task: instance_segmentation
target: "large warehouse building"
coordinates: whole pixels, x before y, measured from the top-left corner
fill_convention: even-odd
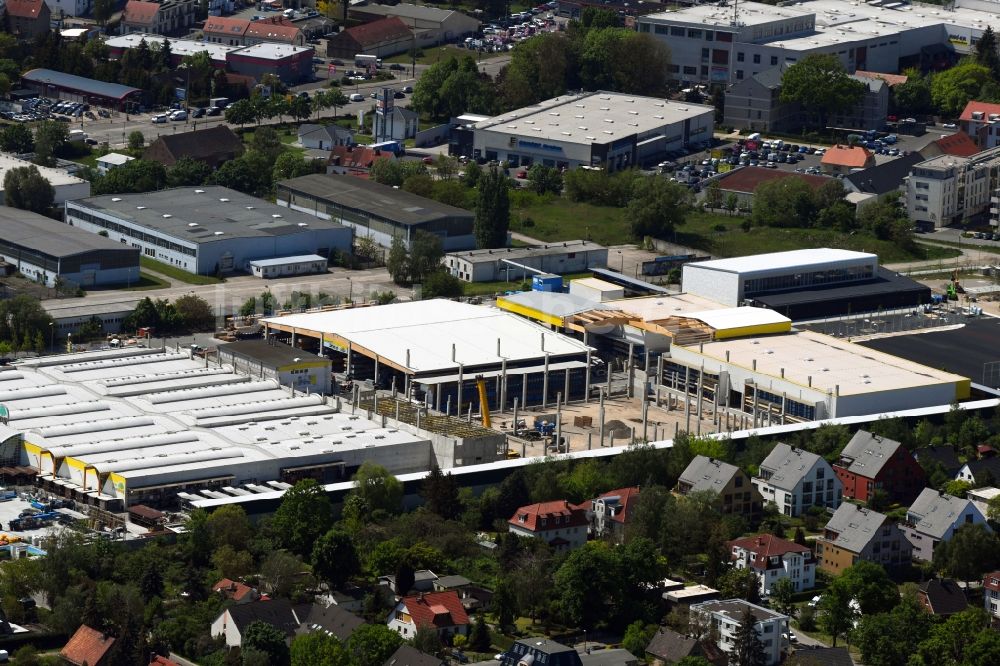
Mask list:
[[[714,107],[608,92],[589,92],[577,95],[564,95],[457,129],[450,152],[490,161],[508,161],[512,167],[525,167],[536,163],[557,168],[593,166],[613,171],[633,167],[659,158],[667,152],[711,140],[714,129]]]
[[[146,193],[94,197],[66,203],[66,220],[70,224],[95,234],[105,231],[113,241],[125,243],[141,249],[144,255],[192,273],[206,275],[250,270],[250,261],[313,254],[327,257],[334,251],[350,252],[353,240],[352,230],[342,225],[284,208],[224,187],[206,186],[202,188],[178,188]]]
[[[665,41],[670,49],[669,71],[672,77],[680,81],[734,83],[779,65],[792,64],[811,53],[836,54],[848,72],[863,70],[893,73],[914,65],[924,71],[948,65],[957,57],[970,53],[988,25],[996,22],[995,4],[978,0],[957,0],[945,10],[934,6],[905,3],[866,3],[847,0],[814,0],[809,2],[783,3],[780,7],[756,2],[710,3],[638,17],[638,30]]]
[[[142,90],[128,86],[96,80],[48,69],[33,69],[23,74],[21,79],[23,87],[34,91],[43,96],[82,102],[125,111],[141,102]]]
[[[84,198],[91,195],[91,182],[69,174],[66,170],[35,165],[30,162],[5,153],[0,153],[0,204],[4,202],[2,188],[2,184],[8,172],[12,169],[28,167],[35,167],[44,179],[52,186],[54,195],[53,202],[56,206],[60,206],[70,199]]]
[[[391,247],[394,238],[402,238],[408,249],[418,231],[424,231],[439,237],[445,252],[475,248],[473,230],[474,216],[471,212],[365,179],[347,176],[313,174],[279,182],[277,186],[277,204],[325,220],[332,220],[353,229],[357,237],[370,237],[383,247]]]
[[[511,408],[516,398],[520,405],[554,404],[559,393],[574,399],[583,397],[590,380],[590,348],[580,342],[500,310],[440,299],[364,308],[302,313],[264,319],[267,337],[279,336],[307,352],[315,353],[321,348],[345,360],[346,371],[357,378],[374,380],[375,384],[388,388],[394,381],[397,388],[441,411],[464,414],[469,405],[478,410],[476,376],[487,378],[487,394],[492,407]]]
[[[683,268],[682,283],[684,291],[730,306],[749,304],[771,308],[795,320],[921,305],[930,301],[930,289],[910,279],[881,268],[875,254],[828,248],[817,248],[739,257],[686,264]]]
[[[55,287],[57,281],[85,287],[137,284],[140,278],[138,250],[100,236],[76,229],[33,212],[0,206],[0,258],[26,277],[50,287]]]
[[[154,506],[175,506],[179,496],[231,497],[283,489],[306,477],[325,483],[347,480],[364,461],[374,461],[396,474],[496,460],[496,443],[481,450],[465,445],[459,453],[451,442],[430,442],[430,434],[387,427],[346,410],[338,411],[336,401],[314,392],[292,391],[273,378],[261,377],[254,367],[236,373],[231,366],[192,358],[190,350],[131,349],[47,357],[20,362],[16,368],[0,369],[0,398],[10,417],[0,428],[3,465],[27,465],[37,470],[41,487],[81,502],[117,512],[137,502]]]

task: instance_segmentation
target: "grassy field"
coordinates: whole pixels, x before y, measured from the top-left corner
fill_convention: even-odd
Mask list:
[[[505,52],[495,53],[483,53],[481,59],[478,52],[469,50],[453,45],[447,45],[442,47],[429,47],[422,50],[422,55],[416,59],[417,64],[432,65],[453,56],[460,58],[467,56],[471,56],[478,61],[483,61],[505,55]],[[407,65],[412,64],[412,58],[407,52],[385,59],[386,63],[399,63]]]
[[[223,283],[225,279],[220,279],[212,276],[198,275],[193,274],[178,268],[151,258],[143,256],[139,258],[141,267],[160,274],[172,279],[189,284],[200,285]],[[155,276],[148,276],[152,278]]]
[[[888,241],[881,241],[864,234],[846,234],[827,229],[794,229],[754,228],[745,233],[741,228],[743,217],[700,211],[690,215],[673,240],[682,245],[706,251],[720,258],[815,247],[827,247],[877,253],[884,263],[951,258],[960,255],[956,249],[921,244],[918,253],[911,253]],[[588,239],[606,246],[633,242],[624,209],[572,202],[565,198],[524,196],[516,196],[513,203],[514,221],[512,229],[544,241]]]
[[[132,291],[143,291],[159,289],[169,287],[170,283],[149,273],[140,271],[140,282],[130,286],[125,290]]]
[[[522,281],[519,274],[517,279],[506,281],[470,283],[463,283],[464,296],[491,296],[497,293],[502,293],[509,290],[517,290],[521,289]],[[563,274],[564,285],[571,280],[593,276],[591,272]],[[526,281],[530,284],[531,278],[530,272]]]

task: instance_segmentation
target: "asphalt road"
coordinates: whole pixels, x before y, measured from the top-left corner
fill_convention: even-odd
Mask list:
[[[1000,319],[992,316],[969,320],[962,328],[945,331],[923,333],[914,335],[900,335],[857,343],[862,345],[932,367],[941,369],[970,378],[973,382],[980,383],[984,382],[984,364],[1000,362],[1000,352],[997,348],[997,341],[1000,337]],[[987,378],[989,384],[1000,387],[1000,374],[994,374],[993,379]]]

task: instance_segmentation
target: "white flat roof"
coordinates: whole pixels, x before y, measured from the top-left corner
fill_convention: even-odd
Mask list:
[[[102,162],[111,165],[117,166],[125,164],[130,161],[137,159],[129,155],[114,152],[95,158],[98,163]]]
[[[697,313],[717,309],[725,309],[726,306],[696,295],[687,293],[679,293],[667,295],[660,295],[604,301],[603,306],[633,314],[647,322],[664,320],[673,317],[686,317],[693,313]]]
[[[264,267],[289,265],[287,264],[309,263],[319,261],[326,262],[327,258],[314,254],[308,255],[300,255],[294,256],[252,260],[249,262],[251,266]]]
[[[577,95],[565,95],[500,115],[475,124],[475,130],[523,137],[582,144],[610,143],[629,136],[646,133],[702,115],[714,113],[712,106],[678,102],[656,98],[599,91]]]
[[[570,281],[570,285],[576,284],[591,289],[598,290],[604,292],[618,292],[623,291],[623,287],[619,286],[598,278],[589,277],[591,278],[581,278]]]
[[[785,268],[806,268],[816,265],[824,265],[839,262],[847,262],[856,263],[862,261],[877,262],[877,255],[833,248],[814,248],[762,254],[692,263],[687,266],[741,274],[762,271],[779,270]]]
[[[305,52],[312,52],[313,48],[269,42],[264,42],[254,45],[239,49],[239,55],[271,60],[279,60],[287,57]]]
[[[171,52],[176,55],[189,56],[206,51],[212,61],[225,62],[229,53],[240,49],[243,47],[211,43],[194,40],[169,38]],[[133,33],[107,39],[105,43],[110,48],[130,49],[138,47],[144,38],[148,46],[154,44],[161,46],[168,38],[160,35],[139,33]]]
[[[734,31],[738,29],[732,25],[734,12],[732,6],[720,6],[713,3],[692,6],[673,11],[668,11],[649,14],[648,18],[664,20],[670,22],[681,22],[724,28]],[[778,20],[792,18],[801,18],[813,13],[810,9],[810,3],[801,7],[778,6],[755,2],[740,2],[738,9],[738,23],[749,26],[765,24]]]
[[[4,153],[0,153],[0,183],[1,185],[8,171],[15,168],[34,166],[38,169],[41,175],[54,187],[84,183],[84,180],[69,174],[64,170],[42,166],[35,165],[28,161],[20,159],[10,154]]]
[[[811,376],[812,388],[817,391],[832,392],[839,386],[840,395],[864,394],[939,384],[968,381],[966,378],[853,344],[844,340],[810,331],[798,331],[755,338],[738,338],[704,343],[701,348],[685,347],[686,351],[712,358],[725,364],[728,352],[730,364],[750,370],[756,360],[756,374],[779,378],[783,369],[785,379],[807,388]]]
[[[588,347],[579,341],[549,330],[518,316],[490,307],[473,305],[442,299],[434,299],[363,308],[295,314],[278,317],[264,318],[265,322],[338,336],[364,348],[391,362],[419,373],[454,371],[461,365],[468,366],[499,364],[504,357],[508,362],[540,359],[548,353],[554,356],[585,353]],[[455,361],[451,361],[453,344],[455,349]],[[500,356],[496,353],[499,340]]]
[[[790,319],[770,309],[754,307],[735,307],[731,308],[690,313],[683,316],[701,321],[716,330],[724,330],[736,328],[769,325],[767,324],[791,323]]]

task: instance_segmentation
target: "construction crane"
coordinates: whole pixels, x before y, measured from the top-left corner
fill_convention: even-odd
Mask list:
[[[476,375],[476,382],[478,390],[480,409],[483,427],[487,428],[491,428],[491,420],[487,394],[485,378],[481,375]]]

